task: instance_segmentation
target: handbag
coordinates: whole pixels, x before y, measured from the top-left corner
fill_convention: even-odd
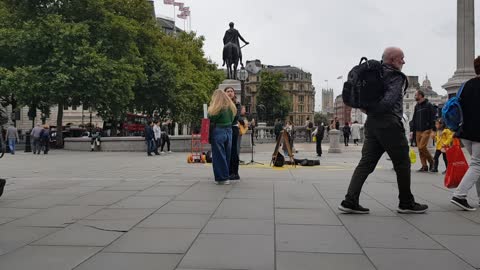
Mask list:
[[[463,178],[469,167],[464,154],[461,148],[460,142],[458,139],[454,139],[452,147],[447,148],[446,154],[448,163],[447,167],[447,171],[445,176],[444,183],[445,187],[450,188],[457,188]]]

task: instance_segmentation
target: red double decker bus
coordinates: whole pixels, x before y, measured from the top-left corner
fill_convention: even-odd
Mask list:
[[[147,123],[148,119],[146,115],[135,114],[131,113],[127,113],[126,120],[122,125],[122,129],[125,135],[128,136],[143,136],[144,134],[145,126]]]

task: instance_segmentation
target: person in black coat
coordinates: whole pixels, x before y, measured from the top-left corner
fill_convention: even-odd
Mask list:
[[[153,128],[153,123],[152,121],[148,121],[147,125],[145,127],[145,138],[147,145],[147,154],[148,156],[152,156],[151,152],[152,153],[153,152],[156,154],[154,155],[159,155],[157,148],[156,150],[155,142],[155,138]]]
[[[322,155],[322,146],[321,144],[324,137],[325,129],[325,127],[323,123],[320,123],[317,128],[313,133],[313,134],[316,138],[316,148],[317,156],[321,157]]]

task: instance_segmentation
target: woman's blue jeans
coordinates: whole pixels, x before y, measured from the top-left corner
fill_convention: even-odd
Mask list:
[[[213,130],[212,151],[212,163],[214,174],[215,181],[225,181],[229,179],[230,171],[229,173],[230,162],[232,143],[232,131],[231,127],[223,128],[217,127]]]

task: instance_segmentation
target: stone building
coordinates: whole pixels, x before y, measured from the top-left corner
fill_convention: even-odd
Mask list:
[[[259,59],[253,61],[247,61],[246,68],[249,74],[245,84],[246,99],[243,105],[245,105],[247,113],[256,113],[257,105],[256,96],[260,82],[260,72],[263,70],[271,72],[278,72],[283,74],[284,76],[281,83],[284,91],[288,93],[291,99],[292,108],[286,120],[290,120],[297,126],[301,126],[305,125],[306,119],[314,120],[315,89],[312,83],[312,78],[311,73],[306,72],[299,68],[288,65],[286,66],[282,66],[262,65]]]
[[[437,92],[433,91],[430,81],[427,74],[424,80],[421,85],[420,85],[418,76],[407,76],[409,82],[409,86],[406,91],[403,104],[404,108],[404,112],[408,118],[408,122],[413,118],[414,110],[416,104],[415,97],[415,92],[419,89],[425,93],[425,97],[433,104],[441,107],[447,100],[447,96],[443,96],[438,94]]]
[[[339,123],[340,121],[340,126],[344,126],[345,122],[351,123],[352,121],[351,117],[352,115],[352,108],[344,104],[343,100],[342,95],[338,95],[335,100],[334,117],[338,118]]]
[[[29,107],[23,107],[15,113],[16,123],[16,127],[23,133],[24,133],[32,128],[32,124],[36,125],[37,124],[42,124],[42,117],[46,118],[44,123],[50,126],[56,126],[57,122],[58,108],[57,106],[52,106],[50,114],[48,117],[43,116],[40,111],[38,111],[34,122],[33,124],[31,119],[28,117]],[[63,113],[63,125],[76,126],[86,125],[90,123],[90,111],[87,109],[83,109],[81,105],[77,106],[65,106]],[[92,125],[94,126],[103,127],[103,121],[93,110],[92,115]],[[11,106],[6,106],[6,112],[11,123],[12,121],[12,110]]]
[[[333,114],[334,112],[334,94],[333,89],[322,89],[322,112],[326,114]]]

